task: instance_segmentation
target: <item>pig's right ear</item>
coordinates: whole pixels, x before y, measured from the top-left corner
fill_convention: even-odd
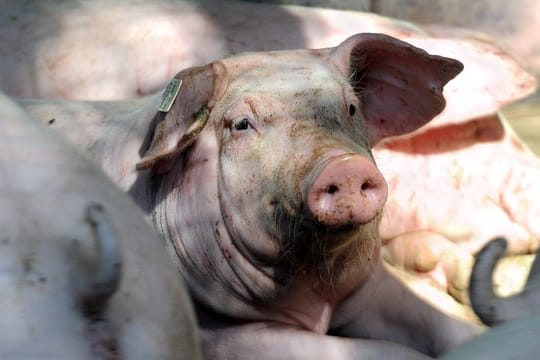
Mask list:
[[[352,36],[337,47],[330,50],[328,60],[349,80],[361,102],[362,110],[366,123],[367,136],[370,146],[373,146],[380,140],[386,137],[400,135],[410,132],[422,126],[443,110],[445,102],[442,92],[444,85],[462,71],[463,65],[457,60],[429,54],[423,50],[407,43],[383,34],[362,33]]]
[[[163,94],[162,103],[154,121],[155,126],[151,135],[151,143],[136,166],[136,170],[141,170],[159,167],[158,172],[166,171],[171,164],[169,160],[191,145],[204,128],[208,120],[209,109],[213,107],[218,98],[225,92],[227,85],[225,78],[226,71],[223,64],[217,62],[203,66],[189,68],[174,76],[177,81],[173,80]],[[166,110],[168,104],[172,99],[172,106]],[[175,87],[180,86],[175,96]]]

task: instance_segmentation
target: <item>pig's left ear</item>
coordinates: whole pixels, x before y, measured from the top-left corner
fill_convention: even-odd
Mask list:
[[[157,113],[152,131],[150,145],[143,155],[142,159],[136,165],[137,170],[142,170],[159,166],[159,172],[166,171],[170,165],[168,160],[180,153],[192,143],[204,128],[208,120],[208,115],[215,102],[226,91],[225,68],[221,63],[216,62],[205,66],[194,67],[181,71],[169,85],[163,95],[159,111]]]
[[[328,60],[345,76],[350,80],[357,95],[360,99],[363,113],[366,120],[369,144],[373,146],[384,137],[406,134],[422,126],[443,110],[445,103],[442,91],[445,84],[463,70],[463,65],[457,60],[429,54],[423,50],[386,35],[365,33],[352,36],[330,52]]]

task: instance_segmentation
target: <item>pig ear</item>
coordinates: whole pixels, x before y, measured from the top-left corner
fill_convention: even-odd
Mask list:
[[[169,85],[162,96],[162,103],[155,119],[157,123],[154,127],[150,146],[144,153],[141,161],[136,164],[137,171],[152,168],[159,164],[163,172],[163,163],[167,163],[171,158],[180,153],[192,143],[204,128],[208,120],[209,111],[213,106],[215,102],[224,92],[226,88],[225,77],[225,67],[219,63],[213,63],[205,66],[191,68],[184,70],[174,77],[179,81],[173,80]],[[167,96],[173,100],[172,105],[166,112]],[[180,85],[177,95],[174,97],[175,85]]]
[[[445,102],[442,92],[444,85],[462,71],[463,65],[456,60],[430,54],[409,44],[386,35],[365,33],[352,36],[330,52],[329,60],[342,74],[348,78],[361,101],[363,114],[367,124],[366,128],[370,145],[374,146],[378,141],[386,137],[400,135],[410,132],[422,126],[443,110]]]

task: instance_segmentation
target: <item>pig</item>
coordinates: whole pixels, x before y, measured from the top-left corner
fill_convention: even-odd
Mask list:
[[[386,208],[390,216],[384,218],[381,227],[381,236],[385,245],[385,258],[391,263],[434,280],[463,303],[468,304],[468,285],[474,257],[492,237],[502,234],[511,234],[512,239],[509,243],[509,254],[525,254],[533,252],[538,248],[538,220],[540,213],[533,200],[538,197],[537,180],[540,176],[540,169],[537,157],[521,143],[515,134],[506,124],[501,114],[470,120],[458,126],[449,125],[431,129],[407,139],[390,139],[376,147],[375,156],[382,171],[386,176],[393,196],[389,198]],[[431,194],[444,192],[445,202],[434,202]],[[430,154],[430,165],[426,166],[426,151]],[[403,177],[416,179],[408,183],[401,181]],[[407,163],[410,167],[401,166]]]
[[[473,3],[465,0],[448,0],[444,2],[435,2],[428,0],[334,0],[329,1],[315,0],[245,0],[243,1],[301,5],[361,11],[368,11],[396,19],[400,19],[420,24],[430,32],[441,32],[448,36],[453,33],[461,37],[465,33],[469,36],[484,38],[488,35],[493,38],[510,53],[521,60],[536,76],[540,76],[540,51],[535,34],[540,30],[540,3],[536,1],[520,0],[510,2],[503,0],[480,0]]]
[[[458,59],[466,65],[464,71],[445,87],[446,109],[430,122],[403,139],[388,139],[375,146],[373,153],[391,189],[381,224],[384,258],[394,266],[431,281],[463,303],[468,303],[467,285],[474,255],[491,237],[503,235],[508,238],[511,251],[516,254],[529,253],[537,247],[540,233],[536,220],[540,212],[533,199],[540,195],[537,178],[540,165],[535,157],[512,132],[505,120],[496,114],[501,106],[532,93],[537,83],[514,59],[485,37],[465,38],[461,35],[367,13],[236,2],[199,1],[195,2],[161,0],[154,2],[100,0],[74,4],[48,0],[21,2],[0,2],[0,44],[4,50],[0,55],[0,86],[13,96],[56,97],[68,99],[124,99],[150,94],[165,85],[178,69],[205,63],[235,53],[248,50],[264,51],[300,47],[326,47],[356,32],[381,32],[403,39],[431,52]],[[445,206],[438,207],[443,197]],[[498,154],[496,164],[492,154]]]
[[[80,102],[18,99],[24,109],[66,136],[73,143],[87,151],[110,177],[136,201],[165,241],[183,275],[193,299],[202,336],[203,354],[205,358],[342,358],[369,357],[384,358],[437,356],[482,331],[482,327],[453,319],[421,301],[385,270],[380,261],[381,244],[377,233],[387,195],[387,185],[369,149],[387,137],[405,134],[427,123],[444,108],[443,86],[464,68],[459,61],[429,53],[387,35],[367,33],[352,36],[334,48],[246,53],[180,71],[161,94],[124,102]]]
[[[460,79],[447,85],[448,103],[445,111],[436,120],[462,121],[493,113],[502,105],[530,94],[534,80],[506,52],[488,42],[449,35],[439,32],[434,35],[430,30],[412,23],[368,13],[289,6],[280,6],[232,1],[199,0],[195,1],[161,0],[148,3],[135,0],[110,1],[100,0],[71,4],[56,0],[31,0],[23,2],[0,1],[0,43],[4,50],[0,55],[0,87],[10,96],[88,100],[126,99],[150,94],[163,88],[177,70],[213,61],[239,52],[328,47],[356,33],[365,32],[384,33],[401,39],[432,52],[456,58],[467,65]],[[464,107],[464,98],[469,105]]]
[[[0,94],[0,272],[2,315],[0,319],[0,359],[119,359],[154,359],[201,358],[200,342],[192,303],[181,278],[165,248],[132,201],[85,155],[26,113],[4,95]]]

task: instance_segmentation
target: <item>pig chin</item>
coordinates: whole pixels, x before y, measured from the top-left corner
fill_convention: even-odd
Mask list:
[[[315,275],[321,280],[321,285],[325,287],[339,286],[344,276],[353,274],[360,275],[371,268],[375,261],[374,254],[378,248],[378,228],[387,194],[387,183],[371,159],[359,153],[337,150],[329,152],[326,158],[314,165],[297,189],[289,189],[288,196],[284,196],[274,210],[274,218],[278,231],[282,236],[278,237],[281,251],[280,258],[287,268],[289,276],[294,276],[300,272]]]
[[[290,279],[300,275],[310,275],[316,277],[321,287],[330,290],[337,291],[344,286],[343,281],[351,282],[351,275],[359,281],[370,271],[377,260],[375,257],[379,247],[378,230],[381,214],[377,214],[370,222],[363,224],[349,224],[339,228],[324,226],[314,220],[286,220],[283,216],[277,216],[280,229],[295,229],[292,233],[288,231],[287,236],[279,237],[280,248],[279,263],[283,268]]]

